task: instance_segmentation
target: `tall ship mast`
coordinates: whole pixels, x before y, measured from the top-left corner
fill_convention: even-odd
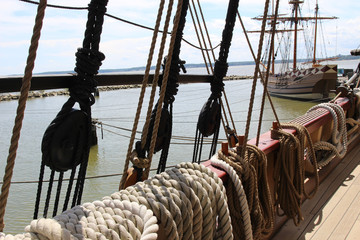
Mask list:
[[[276,17],[276,24],[272,24],[275,19],[274,13],[267,17],[269,24],[276,27],[267,31],[270,33],[274,31],[278,34],[283,34],[286,32],[293,32],[293,41],[289,44],[293,44],[292,59],[292,67],[287,67],[291,61],[291,51],[285,50],[287,58],[282,60],[284,66],[281,67],[282,71],[283,72],[275,73],[275,60],[277,53],[277,49],[274,48],[270,51],[272,55],[272,74],[269,79],[268,88],[271,95],[288,98],[317,100],[330,97],[329,96],[330,91],[335,89],[337,77],[337,65],[320,65],[321,61],[331,60],[331,58],[326,58],[318,60],[316,55],[317,47],[318,23],[322,20],[326,20],[337,19],[337,17],[320,17],[318,3],[316,0],[315,8],[315,12],[314,16],[301,16],[301,7],[305,0],[289,0],[288,2],[291,6],[291,15],[287,16],[281,15]],[[313,37],[312,41],[313,49],[309,55],[311,59],[308,63],[312,63],[311,67],[307,69],[298,69],[299,32],[305,30],[300,27],[301,22],[308,22],[310,21],[314,23]],[[277,26],[281,23],[290,23],[290,27],[282,29]],[[256,20],[261,20],[262,16],[253,18]],[[280,47],[283,47],[284,42],[279,42]]]

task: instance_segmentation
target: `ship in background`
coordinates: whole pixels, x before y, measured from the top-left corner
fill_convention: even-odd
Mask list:
[[[273,51],[268,51],[270,48],[270,42],[264,55],[271,53],[272,64],[267,87],[270,94],[277,97],[282,97],[303,100],[326,100],[330,97],[330,92],[335,89],[337,81],[337,64],[321,64],[321,62],[335,59],[329,58],[317,59],[316,55],[317,47],[318,24],[322,20],[337,19],[337,17],[320,17],[318,4],[316,1],[315,16],[311,17],[301,15],[301,5],[305,2],[302,0],[289,0],[292,9],[290,17],[281,15],[276,18],[276,25],[271,25],[274,20],[274,15],[267,16],[270,25],[275,26],[281,23],[285,24],[283,29],[275,27],[275,31],[278,36],[279,42],[279,46],[275,46]],[[307,40],[305,48],[308,50],[308,58],[311,60],[302,64],[311,64],[306,68],[299,68],[298,61],[298,47],[299,39],[298,35],[300,31],[305,31],[308,26],[301,24],[313,21],[314,25],[313,32],[311,40]],[[282,59],[279,73],[275,69],[275,58],[280,50]],[[261,20],[263,17],[256,17],[255,20]],[[272,29],[266,32],[271,33]],[[302,25],[304,29],[300,28]]]

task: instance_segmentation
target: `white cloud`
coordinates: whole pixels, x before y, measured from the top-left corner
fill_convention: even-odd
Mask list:
[[[81,46],[84,35],[87,15],[87,11],[65,10],[47,8],[36,62],[34,71],[72,70],[75,63],[75,50]],[[35,5],[13,0],[2,0],[0,27],[1,34],[0,39],[0,74],[10,74],[23,72],[24,63],[26,58],[32,32],[36,10]],[[145,66],[152,33],[151,31],[140,28],[106,17],[101,38],[100,49],[107,56],[102,68],[113,68]],[[325,20],[324,25],[326,43],[329,47],[328,54],[348,54],[350,50],[359,46],[360,42],[360,30],[357,26],[360,19],[357,12],[360,7],[360,1],[344,0],[340,1],[332,0],[319,0],[320,12],[323,16],[339,16],[338,20],[331,22]],[[139,0],[135,1],[108,1],[108,13],[150,27],[154,27],[159,1]],[[218,44],[221,40],[221,34],[224,26],[228,0],[202,0],[201,4],[213,45]],[[261,22],[252,20],[251,18],[263,14],[265,0],[241,0],[239,10],[247,30],[256,30],[260,28]],[[237,20],[230,53],[228,61],[240,61],[252,59],[239,22]],[[202,62],[201,53],[183,42],[180,56],[190,63]],[[48,0],[48,4],[53,4],[83,7],[88,5],[89,0]],[[198,42],[194,34],[194,29],[188,12],[188,20],[183,37],[198,46]],[[255,51],[258,44],[258,34],[250,34],[250,38]],[[281,13],[288,11],[289,7],[286,1],[281,1]],[[315,0],[305,2],[303,7],[313,10],[313,6],[307,7],[309,2],[314,4]],[[216,57],[219,49],[215,49],[215,53]]]

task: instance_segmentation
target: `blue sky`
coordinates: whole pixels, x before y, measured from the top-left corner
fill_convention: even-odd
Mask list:
[[[81,47],[86,23],[87,11],[61,10],[47,7],[35,66],[34,73],[53,71],[71,71],[75,65],[75,53],[77,48]],[[0,11],[0,75],[22,74],[24,70],[37,7],[36,5],[30,4],[15,0],[2,0]],[[114,69],[145,66],[152,36],[151,31],[135,27],[113,19],[106,17],[104,23],[100,49],[106,56],[101,69]],[[321,41],[325,42],[328,57],[338,54],[348,54],[351,49],[357,48],[360,44],[360,1],[348,0],[318,0],[321,16],[336,16],[340,18],[332,21],[326,20],[323,24],[324,34]],[[141,0],[123,1],[109,0],[107,13],[150,27],[154,27],[159,1],[149,0]],[[213,45],[217,45],[220,41],[226,13],[228,0],[202,0],[201,3]],[[261,23],[250,19],[262,14],[265,0],[240,0],[239,10],[247,30],[254,30],[259,29]],[[244,35],[238,21],[236,25],[228,61],[243,61],[252,60]],[[199,51],[183,42],[180,56],[188,63],[202,63],[202,57]],[[86,6],[90,0],[48,0],[48,4],[58,4],[70,6]],[[188,14],[188,19],[184,34],[184,38],[197,45],[198,45],[193,26]],[[313,12],[315,0],[306,1],[303,5],[304,16],[308,8]],[[288,12],[289,8],[287,0],[281,0],[281,13]],[[258,34],[250,34],[252,44],[255,50],[258,44]],[[215,52],[216,57],[218,53],[218,48]]]

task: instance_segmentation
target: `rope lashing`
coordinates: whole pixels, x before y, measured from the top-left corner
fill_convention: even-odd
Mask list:
[[[335,156],[342,158],[344,157],[347,151],[347,140],[346,121],[346,117],[344,111],[341,106],[333,103],[321,103],[309,109],[307,112],[308,113],[317,109],[325,109],[329,111],[332,117],[334,122],[333,126],[332,133],[331,143],[323,141],[316,142],[314,145],[314,150],[320,153],[324,151],[327,153],[325,157],[326,158],[318,159],[318,163],[319,167],[323,167],[327,165],[333,158]]]
[[[286,216],[293,219],[295,225],[298,226],[303,219],[301,209],[302,197],[311,198],[315,195],[319,184],[318,166],[309,132],[307,130],[303,125],[293,123],[289,124],[282,123],[281,126],[284,129],[293,129],[297,131],[297,135],[296,136],[281,129],[272,129],[272,136],[278,138],[280,146],[275,164],[275,168],[273,176],[274,178],[275,206],[277,206],[278,213],[280,216],[279,209],[281,209]],[[305,169],[304,156],[305,158],[305,140],[306,138],[309,145],[306,149],[307,155],[313,167],[313,174],[315,178],[316,185],[314,190],[311,194],[304,191]],[[292,152],[288,150],[292,148]]]
[[[222,33],[222,38],[218,60],[215,63],[214,71],[211,83],[211,94],[207,101],[204,105],[199,115],[195,138],[193,158],[192,162],[200,162],[201,158],[202,146],[204,136],[207,137],[213,135],[213,140],[209,155],[209,158],[216,153],[216,147],[219,131],[221,116],[221,98],[224,87],[223,79],[226,75],[228,67],[227,60],[233,33],[239,1],[237,0],[230,0],[228,6],[226,20],[224,29]]]
[[[47,0],[40,0],[35,20],[35,24],[33,30],[33,34],[31,39],[31,43],[29,48],[29,52],[20,91],[20,96],[17,109],[15,121],[9,149],[5,171],[3,178],[3,183],[1,188],[0,203],[0,232],[2,232],[4,227],[4,220],[5,210],[9,193],[13,171],[15,165],[15,161],[22,125],[26,104],[27,99],[30,88],[32,76],[32,72],[34,67],[38,45],[47,3]]]
[[[102,31],[103,20],[108,0],[92,0],[89,5],[88,19],[84,36],[83,47],[78,49],[76,56],[76,66],[74,70],[77,74],[76,78],[69,87],[70,97],[46,130],[43,137],[41,151],[42,149],[42,165],[40,170],[38,191],[35,205],[34,218],[37,218],[44,174],[44,165],[48,166],[51,170],[51,175],[53,179],[55,172],[60,172],[57,194],[53,215],[55,217],[61,189],[62,173],[71,169],[71,180],[69,183],[63,209],[64,211],[67,207],[77,166],[80,165],[78,172],[78,179],[74,191],[72,205],[80,204],[91,143],[91,107],[95,102],[94,95],[97,83],[94,77],[98,72],[101,63],[105,58],[104,54],[99,51],[100,36]],[[48,188],[47,200],[45,204],[45,210],[43,215],[47,217],[47,210],[50,198],[52,183]],[[79,103],[80,110],[73,109],[74,103]]]

